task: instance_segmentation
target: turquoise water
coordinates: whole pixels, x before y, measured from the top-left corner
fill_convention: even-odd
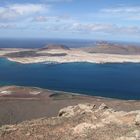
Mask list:
[[[0,59],[0,84],[1,86],[6,85],[14,85],[29,86],[33,86],[50,89],[65,91],[74,92],[91,95],[98,96],[115,98],[126,99],[140,99],[140,64],[133,64],[129,63],[123,64],[99,64],[81,63],[59,64],[21,64],[13,62],[11,62],[5,59]]]

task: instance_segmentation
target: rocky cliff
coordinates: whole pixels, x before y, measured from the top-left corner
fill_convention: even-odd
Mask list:
[[[15,125],[11,125],[3,126],[0,129],[0,140],[26,140],[24,139],[31,140],[85,140],[140,140],[140,110],[127,112],[123,111],[115,111],[114,109],[110,108],[103,103],[98,108],[96,105],[92,104],[79,104],[75,106],[69,106],[60,110],[57,117],[48,118],[44,118],[30,121],[23,122],[19,124]]]

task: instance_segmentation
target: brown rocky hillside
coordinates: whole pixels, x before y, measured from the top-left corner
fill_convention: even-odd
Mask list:
[[[140,110],[127,112],[123,111],[115,111],[114,109],[110,108],[103,103],[98,108],[96,105],[92,104],[79,104],[75,106],[69,106],[64,108],[60,110],[57,117],[48,118],[44,118],[30,121],[23,122],[17,125],[10,125],[2,126],[0,129],[0,140],[140,140]]]

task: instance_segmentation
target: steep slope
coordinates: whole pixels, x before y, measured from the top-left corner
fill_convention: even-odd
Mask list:
[[[110,108],[104,104],[102,104],[98,107],[97,107],[93,104],[79,104],[75,106],[71,106],[61,109],[57,117],[49,118],[50,119],[45,118],[24,122],[20,124],[16,125],[14,125],[4,126],[0,128],[0,139],[3,140],[12,140],[10,139],[19,140],[26,140],[24,139],[33,140],[87,140],[139,140],[140,138],[140,110],[136,111],[127,112],[121,111],[116,111]]]

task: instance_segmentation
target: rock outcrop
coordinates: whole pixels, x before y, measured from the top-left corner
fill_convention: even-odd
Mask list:
[[[140,140],[140,110],[127,112],[123,111],[115,111],[114,109],[110,108],[104,104],[101,104],[98,108],[96,105],[92,104],[79,104],[75,106],[71,106],[61,109],[59,112],[57,117],[53,117],[48,119],[44,118],[36,120],[28,121],[21,123],[17,125],[12,125],[4,126],[0,128],[0,139],[3,140],[12,140],[10,139],[19,140],[26,140],[24,139],[33,140],[87,140]]]
[[[126,45],[116,44],[105,42],[100,42],[96,44],[96,47],[91,47],[83,48],[84,51],[91,53],[97,53],[110,54],[114,54],[129,55],[139,55],[140,53],[140,47],[136,46]]]
[[[70,48],[65,45],[61,45],[57,44],[57,45],[54,44],[50,44],[46,46],[38,50],[41,50],[39,51],[50,50],[54,50],[52,49],[57,50],[70,50]]]

